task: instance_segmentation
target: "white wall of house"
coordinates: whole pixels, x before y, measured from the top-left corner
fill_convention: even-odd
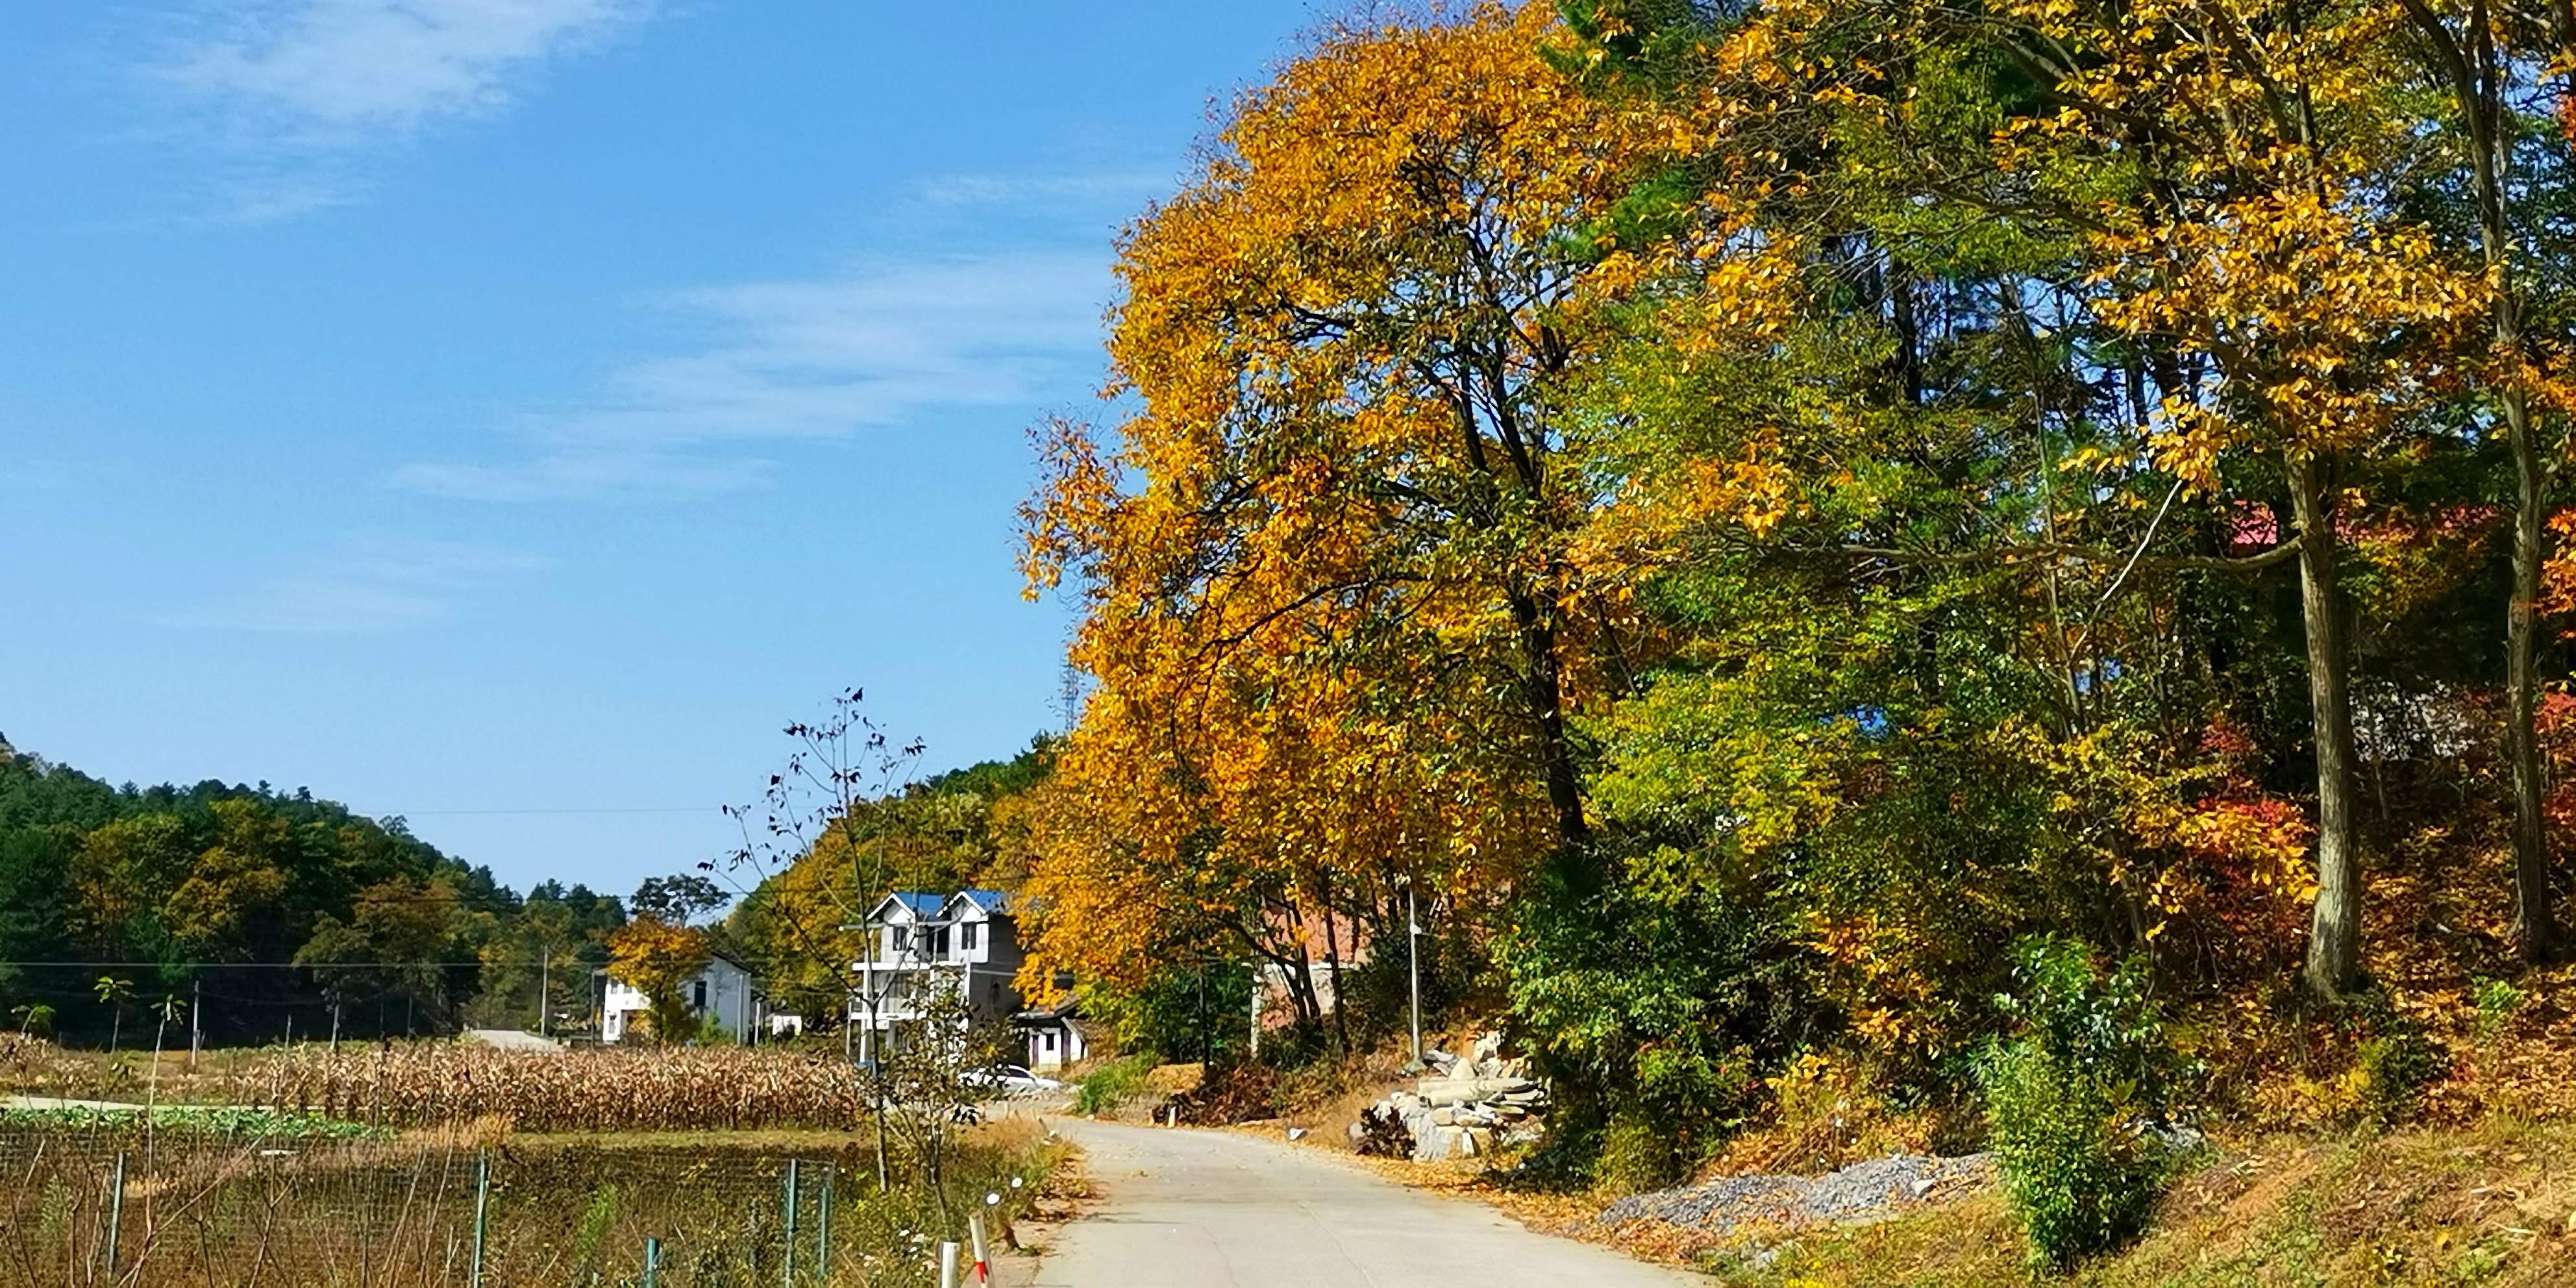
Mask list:
[[[714,959],[685,987],[692,1014],[712,1018],[737,1042],[754,1041],[762,1011],[750,971],[738,964],[720,957]],[[606,1043],[622,1042],[639,1027],[639,1018],[650,1013],[650,1001],[643,992],[610,975],[603,993],[601,1038]]]

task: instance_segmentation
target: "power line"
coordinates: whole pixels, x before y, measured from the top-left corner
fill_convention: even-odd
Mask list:
[[[722,814],[723,806],[686,806],[682,807],[549,807],[400,810],[384,811],[373,816],[378,818],[397,817],[404,818],[442,816],[667,814]]]
[[[8,967],[205,970],[353,968],[454,968],[492,966],[520,966],[535,968],[543,964],[536,959],[491,961],[475,960],[423,962],[401,961],[255,962],[191,962],[66,960],[44,961],[0,961],[0,965]],[[557,959],[558,965],[567,959]]]

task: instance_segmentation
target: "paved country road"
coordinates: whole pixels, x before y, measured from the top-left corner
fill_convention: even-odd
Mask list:
[[[1104,1202],[1092,1214],[1063,1226],[1035,1273],[1036,1288],[1459,1288],[1666,1288],[1709,1281],[1684,1272],[1645,1265],[1605,1249],[1535,1233],[1483,1205],[1411,1191],[1305,1150],[1234,1133],[1168,1129],[1057,1119],[1053,1127],[1085,1149],[1087,1173]]]

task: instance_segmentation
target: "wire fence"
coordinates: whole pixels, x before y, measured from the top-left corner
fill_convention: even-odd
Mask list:
[[[936,1283],[936,1250],[991,1193],[1003,1222],[1035,1189],[1035,1165],[996,1155],[961,1166],[947,1204],[916,1186],[878,1192],[874,1156],[856,1145],[781,1153],[724,1145],[477,1144],[437,1140],[228,1139],[148,1130],[0,1130],[0,1283],[26,1288],[703,1288],[909,1287]]]

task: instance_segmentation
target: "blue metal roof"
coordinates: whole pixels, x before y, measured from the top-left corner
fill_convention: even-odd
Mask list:
[[[988,914],[1000,911],[1007,902],[1007,896],[998,891],[978,889],[967,889],[959,892],[957,897],[969,901]]]
[[[920,892],[895,892],[886,897],[899,903],[918,916],[934,915],[944,907],[946,899],[939,895]]]

